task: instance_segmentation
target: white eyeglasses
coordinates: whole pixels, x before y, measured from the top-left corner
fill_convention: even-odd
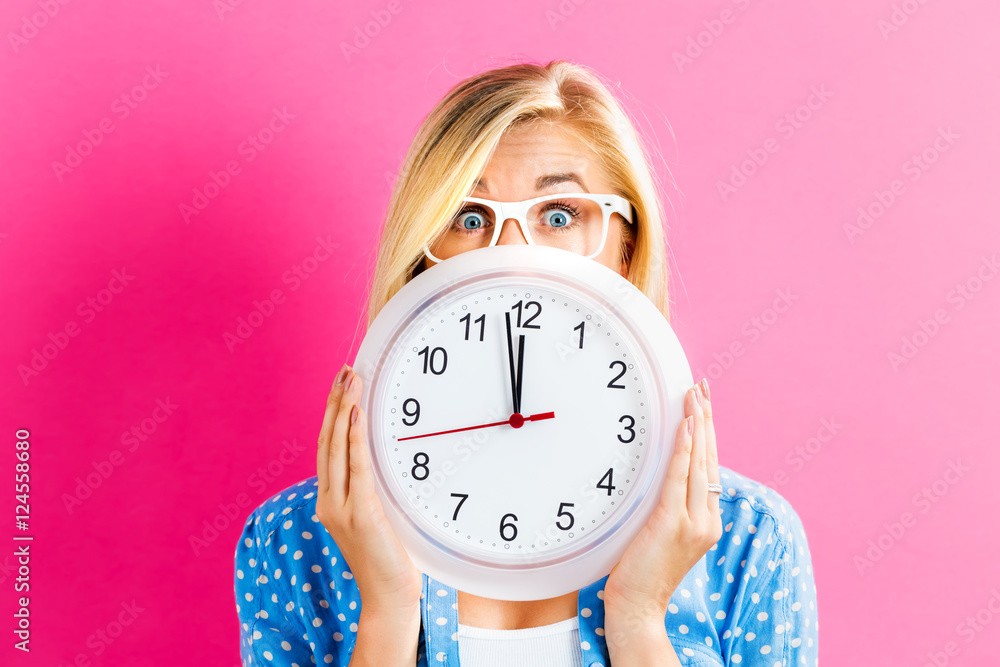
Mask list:
[[[449,222],[449,228],[432,244],[434,249],[425,244],[424,251],[428,258],[437,263],[468,250],[496,245],[505,222],[512,218],[516,220],[528,244],[557,247],[592,259],[604,249],[611,213],[619,213],[629,224],[634,224],[631,204],[623,197],[613,194],[570,193],[549,195],[518,202],[503,202],[471,197],[464,198],[462,206]]]

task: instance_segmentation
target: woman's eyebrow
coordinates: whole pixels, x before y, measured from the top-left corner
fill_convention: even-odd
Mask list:
[[[540,191],[564,182],[575,182],[584,192],[589,194],[589,190],[585,185],[582,178],[574,172],[563,172],[540,176],[536,181],[535,190]],[[481,189],[488,194],[489,188],[486,180],[481,178],[475,184],[474,189]]]
[[[580,176],[573,172],[564,172],[539,177],[536,182],[536,191],[540,191],[546,189],[563,182],[574,182],[586,193],[590,193]]]

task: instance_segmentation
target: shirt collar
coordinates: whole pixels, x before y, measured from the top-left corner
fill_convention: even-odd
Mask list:
[[[418,647],[418,667],[450,666],[459,667],[457,590],[422,573],[423,587],[421,602],[421,634],[423,647]],[[607,648],[603,630],[604,620],[603,590],[608,576],[605,576],[580,590],[578,597],[578,616],[582,664],[587,667],[605,667],[608,663]]]

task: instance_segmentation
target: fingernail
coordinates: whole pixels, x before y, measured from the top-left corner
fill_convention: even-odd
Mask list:
[[[351,378],[347,388],[349,391],[352,390],[356,383],[356,380],[358,376],[359,375],[352,370],[351,373]]]
[[[350,421],[352,425],[356,422],[358,415],[358,406],[354,405],[351,412]]]
[[[687,431],[689,435],[693,435],[693,431],[694,417],[690,416],[686,418],[687,426]]]
[[[710,393],[707,378],[703,378],[701,382],[702,388],[705,398],[710,400]]]
[[[346,377],[348,366],[347,368],[347,364],[344,364],[336,376],[335,385],[341,385],[344,381]]]
[[[699,406],[703,405],[702,397],[702,393],[700,387],[696,384],[694,387],[694,391],[697,402]]]

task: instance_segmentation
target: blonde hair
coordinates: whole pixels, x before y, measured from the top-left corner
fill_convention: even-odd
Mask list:
[[[598,75],[584,66],[556,59],[548,64],[520,63],[483,72],[458,83],[426,117],[409,148],[391,196],[378,247],[376,264],[369,289],[367,311],[368,326],[396,292],[423,269],[423,245],[430,245],[447,227],[440,222],[449,219],[473,188],[502,136],[510,129],[531,121],[550,121],[570,130],[600,158],[614,194],[623,196],[634,206],[634,225],[623,224],[621,256],[627,268],[626,277],[651,300],[669,321],[666,255],[663,228],[664,219],[653,170],[631,120]]]

